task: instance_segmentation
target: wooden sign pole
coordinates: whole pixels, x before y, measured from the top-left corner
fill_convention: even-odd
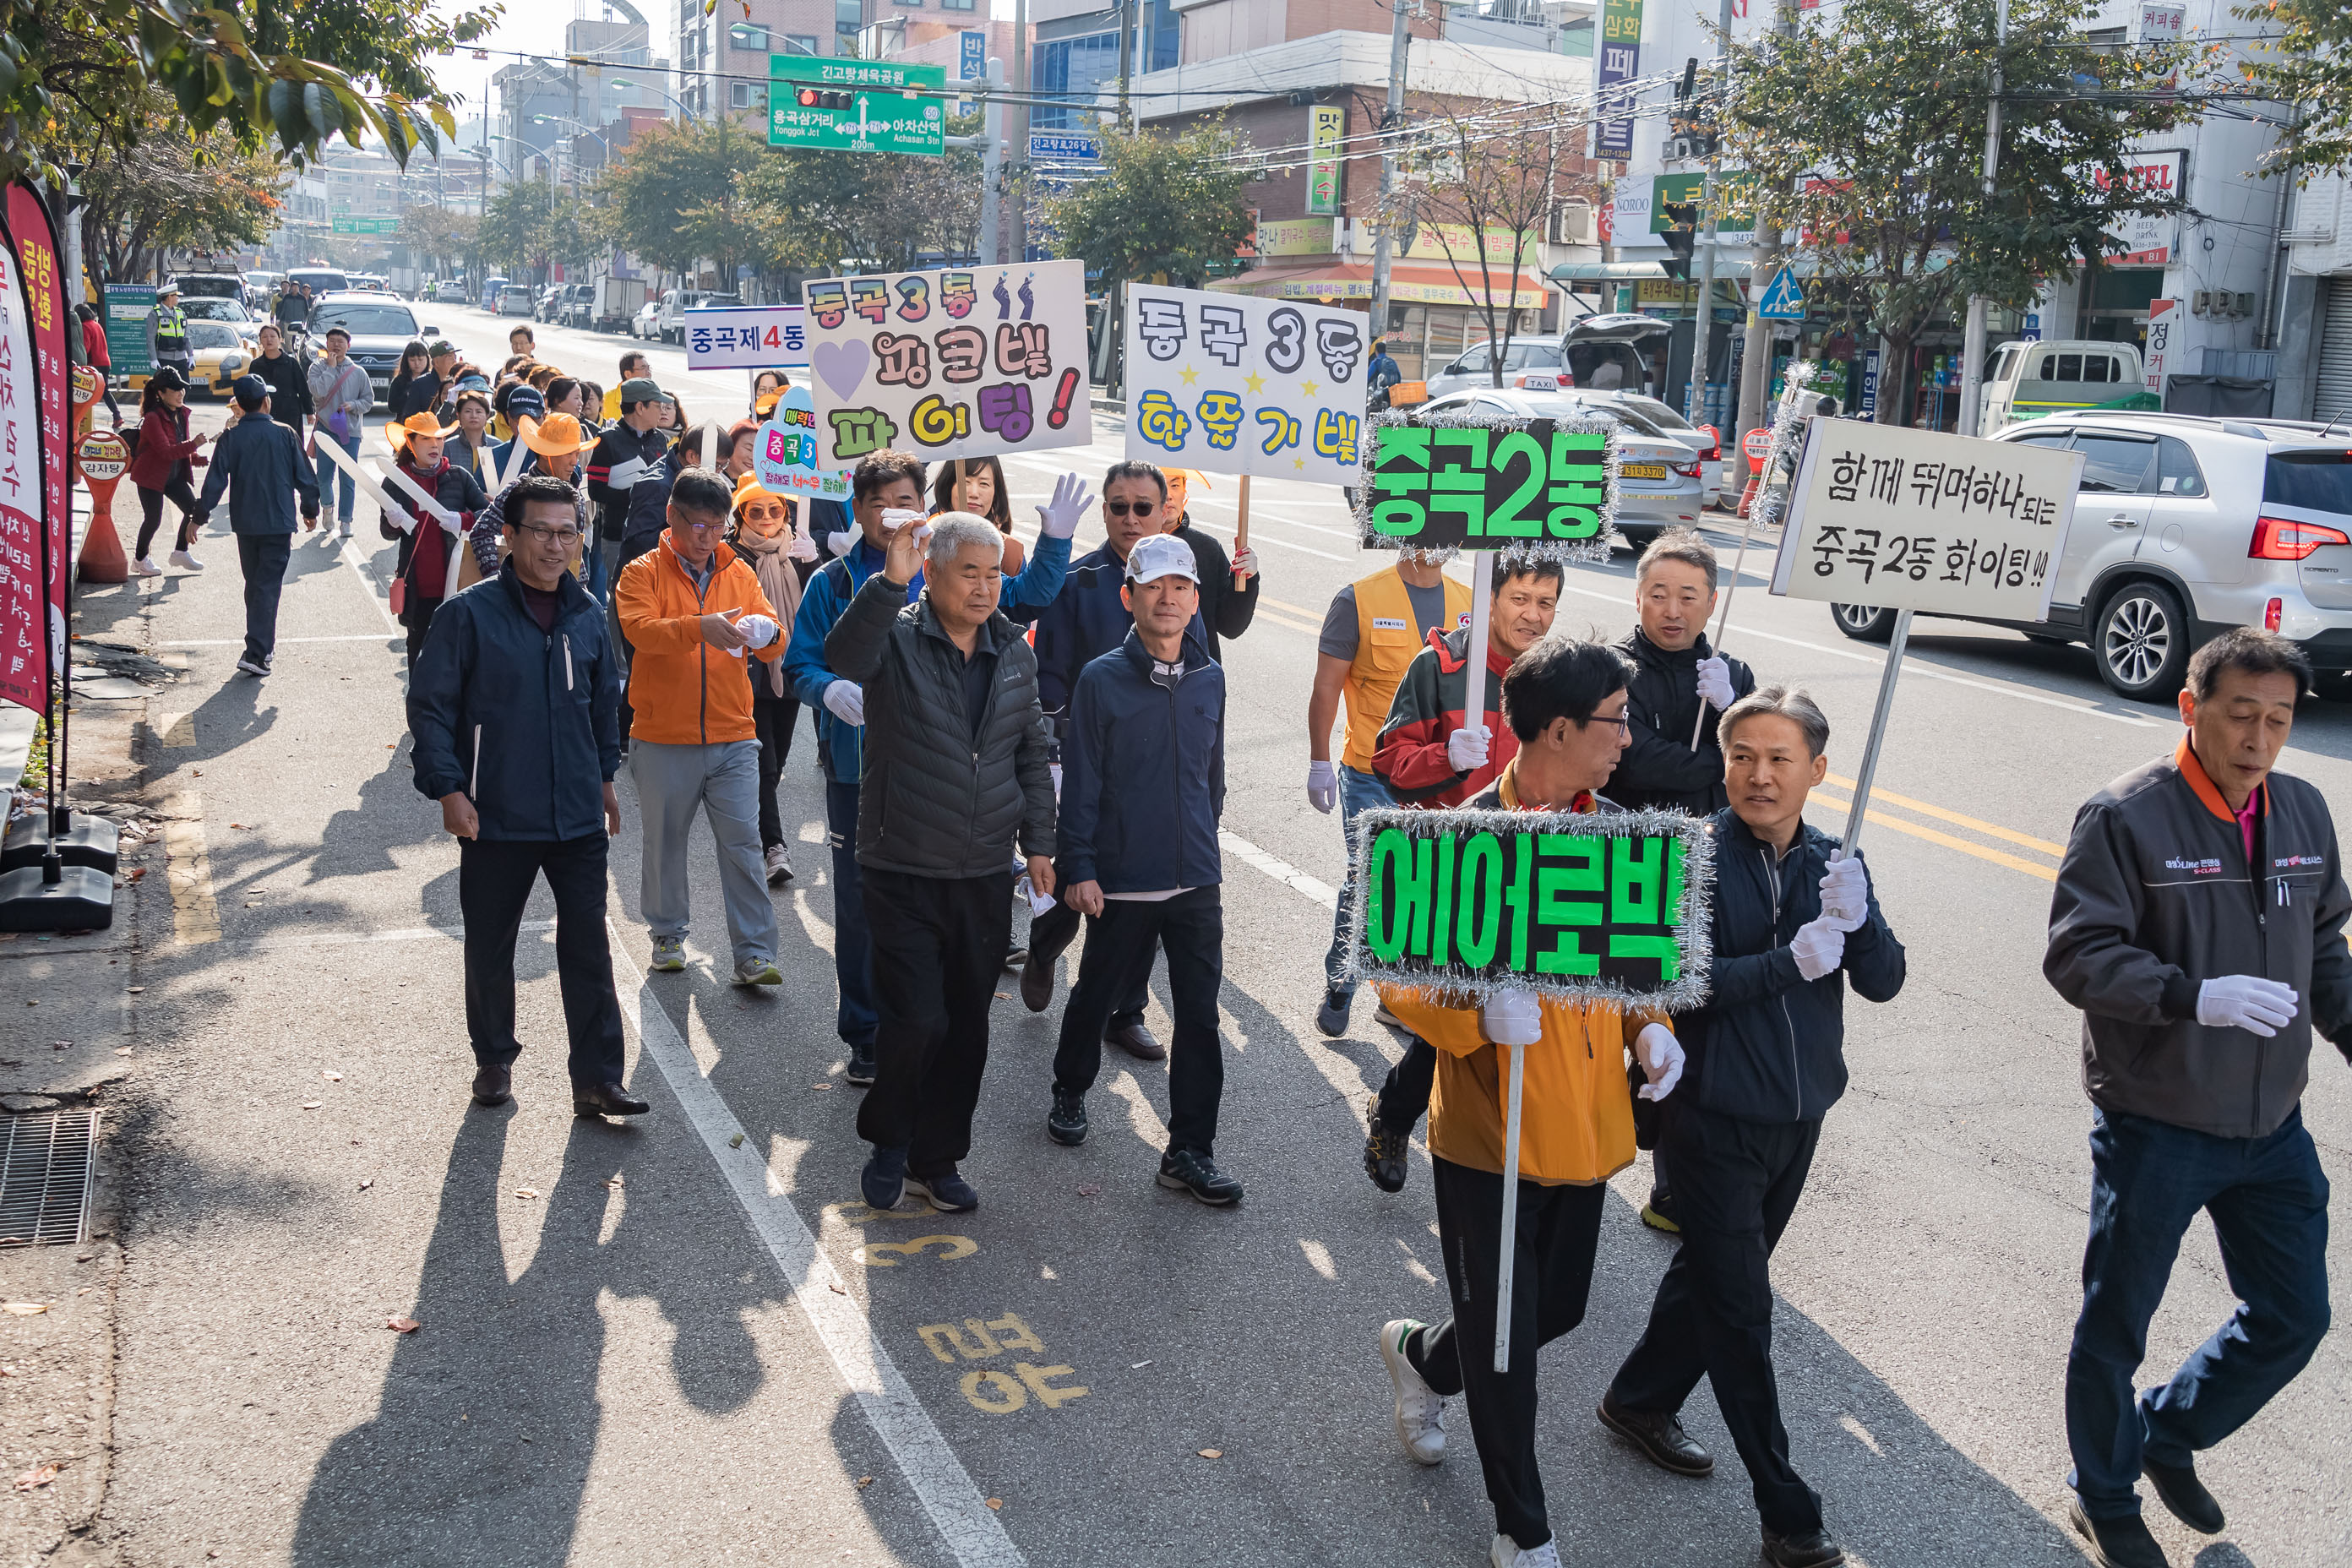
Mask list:
[[[1248,546],[1249,508],[1251,493],[1251,476],[1244,474],[1239,476],[1236,531],[1234,553],[1236,559]],[[1233,584],[1234,590],[1239,591],[1246,581],[1246,574],[1237,571],[1234,574]]]

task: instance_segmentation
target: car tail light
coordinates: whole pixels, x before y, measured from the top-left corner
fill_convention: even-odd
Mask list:
[[[1670,461],[1667,466],[1674,473],[1685,478],[1696,478],[1699,475],[1701,459],[1695,458],[1687,463],[1677,463]]]
[[[1721,458],[1721,438],[1719,429],[1709,424],[1702,424],[1696,428],[1706,437],[1708,445],[1701,454],[1701,461],[1719,461]]]
[[[2274,596],[2268,601],[2264,616],[2264,629],[2274,633],[2280,630],[2283,617],[2284,598]]]
[[[2326,525],[2272,517],[2259,517],[2249,554],[2251,558],[2298,562],[2323,546],[2352,544],[2352,536],[2342,530]]]

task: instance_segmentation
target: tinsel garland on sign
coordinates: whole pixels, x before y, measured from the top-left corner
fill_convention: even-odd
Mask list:
[[[1362,548],[1394,552],[1433,564],[1443,564],[1461,552],[1455,545],[1434,548],[1404,545],[1375,527],[1371,515],[1379,498],[1371,480],[1379,428],[1409,426],[1428,428],[1479,428],[1506,432],[1525,430],[1531,424],[1543,423],[1559,431],[1603,436],[1606,489],[1598,529],[1591,539],[1569,541],[1543,539],[1498,542],[1492,552],[1512,563],[1545,560],[1605,563],[1610,555],[1609,539],[1615,517],[1622,442],[1619,425],[1608,420],[1577,421],[1499,415],[1460,415],[1414,416],[1409,411],[1379,413],[1369,417],[1360,449],[1361,462],[1355,514]]]

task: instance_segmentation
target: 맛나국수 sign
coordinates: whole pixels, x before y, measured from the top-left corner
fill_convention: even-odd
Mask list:
[[[682,312],[683,334],[690,371],[807,365],[809,359],[805,308],[797,304],[755,307],[697,308]]]
[[[1131,284],[1126,327],[1126,371],[1129,386],[1128,458],[1206,471],[1346,485],[1358,479],[1365,397],[1361,378],[1368,357],[1366,318],[1358,312],[1247,297]]]
[[[2073,510],[2083,455],[2021,442],[2003,442],[1815,416],[1810,422],[1789,503],[1770,591],[1790,597],[2033,623],[2045,619]]]
[[[1408,417],[1375,419],[1359,513],[1360,541],[1367,548],[1521,552],[1562,556],[1604,552],[1614,510],[1617,448],[1613,424],[1549,419]]]
[[[1488,810],[1417,811],[1369,811],[1359,820],[1356,874],[1361,890],[1352,957],[1360,977],[1421,988],[1482,994],[1507,985],[1591,999],[1647,1001],[1670,1009],[1695,1005],[1705,999],[1711,952],[1708,908],[1712,884],[1712,841],[1699,821],[1680,813],[1644,811],[1569,816]]]
[[[1084,262],[1070,260],[820,279],[804,284],[820,468],[847,468],[869,452],[896,447],[929,460],[1087,445],[1094,437],[1087,386]]]

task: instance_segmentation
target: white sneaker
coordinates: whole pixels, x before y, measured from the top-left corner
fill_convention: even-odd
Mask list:
[[[339,535],[341,540],[349,540],[352,538],[352,526],[349,520],[341,521]]]
[[[188,571],[202,572],[205,564],[186,550],[174,550],[168,557],[169,563]]]
[[[772,887],[792,881],[793,876],[788,847],[781,843],[768,847],[764,855],[767,882]]]
[[[1497,1533],[1490,1548],[1489,1556],[1490,1568],[1561,1568],[1555,1538],[1534,1549],[1523,1549],[1508,1535]]]
[[[1424,1326],[1416,1320],[1400,1319],[1385,1323],[1380,1336],[1380,1350],[1395,1390],[1394,1424],[1398,1437],[1411,1458],[1423,1466],[1434,1466],[1443,1459],[1445,1439],[1443,1424],[1444,1399],[1427,1385],[1407,1358],[1403,1347],[1408,1335]]]
[[[152,577],[163,575],[163,571],[149,559],[142,556],[132,563],[131,572],[134,576],[144,577]]]

